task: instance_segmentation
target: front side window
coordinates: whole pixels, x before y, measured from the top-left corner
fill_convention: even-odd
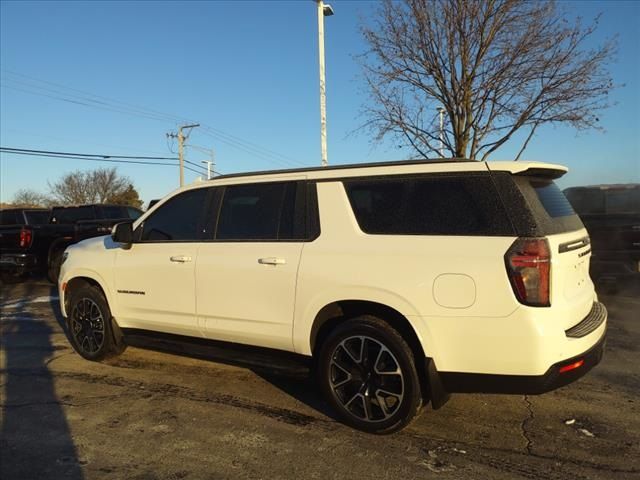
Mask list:
[[[392,178],[381,180],[360,180],[346,181],[345,185],[348,196],[358,223],[364,233],[374,234],[417,235],[512,235],[513,229],[489,176],[475,176],[463,177],[434,175],[429,177],[411,178]]]
[[[272,183],[239,185],[226,187],[220,209],[216,233],[216,240],[279,240],[292,239],[294,236],[295,182],[286,183]]]
[[[208,190],[204,188],[200,188],[182,193],[170,199],[148,218],[144,222],[140,239],[144,242],[191,241],[199,239],[202,214]]]

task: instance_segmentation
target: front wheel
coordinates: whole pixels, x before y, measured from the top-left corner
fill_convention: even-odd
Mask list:
[[[97,287],[86,284],[70,292],[68,318],[69,336],[70,342],[75,351],[87,360],[98,361],[123,353],[125,347],[123,343],[118,344],[113,334],[111,313],[104,295]]]
[[[422,404],[420,384],[412,351],[401,335],[383,320],[370,316],[361,316],[347,321],[333,330],[320,349],[319,364],[319,380],[325,397],[344,422],[358,429],[373,433],[386,434],[402,429],[416,417]]]
[[[65,250],[59,250],[52,253],[49,259],[47,271],[47,277],[49,281],[55,285],[59,284],[58,283],[58,277],[59,277],[62,264],[62,257]]]

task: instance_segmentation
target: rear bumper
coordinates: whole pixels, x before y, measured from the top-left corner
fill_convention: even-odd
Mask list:
[[[33,254],[2,254],[0,257],[0,270],[20,273],[25,273],[37,270],[39,266],[37,256]]]
[[[505,375],[440,372],[439,376],[444,390],[450,393],[496,393],[519,394],[539,394],[551,391],[575,381],[582,377],[600,362],[603,356],[606,342],[606,333],[604,333],[598,341],[591,348],[580,354],[557,363],[553,365],[542,375],[531,376],[527,375]],[[568,371],[560,372],[563,368],[581,361],[583,362],[580,367]]]

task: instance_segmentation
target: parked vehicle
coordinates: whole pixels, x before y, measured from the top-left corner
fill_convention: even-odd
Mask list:
[[[590,254],[589,239],[581,221],[553,180],[568,171],[565,167],[540,163],[508,162],[431,162],[411,161],[221,176],[174,192],[136,221],[116,225],[112,235],[80,242],[65,251],[60,279],[60,301],[74,349],[87,360],[100,360],[122,352],[132,329],[219,340],[289,351],[311,358],[325,398],[347,424],[369,432],[388,433],[407,426],[427,400],[440,409],[452,392],[542,393],[575,381],[601,360],[608,312],[597,299],[588,271]]]
[[[9,276],[18,277],[30,272],[45,271],[53,284],[57,282],[62,254],[67,246],[80,240],[109,233],[115,223],[125,220],[132,220],[138,218],[142,212],[132,207],[113,205],[98,204],[67,207],[54,207],[51,211],[39,209],[10,209],[0,212],[1,223],[0,228],[0,269],[5,279]]]
[[[30,227],[49,223],[50,210],[38,208],[12,208],[0,210],[0,270],[3,280],[9,280],[15,276],[20,276],[31,269],[37,257],[16,249],[20,249],[32,244],[33,240]]]
[[[640,184],[615,184],[574,187],[563,190],[576,212],[581,218],[591,238],[592,254],[590,269],[592,278],[600,285],[610,290],[616,290],[618,281],[640,276]]]

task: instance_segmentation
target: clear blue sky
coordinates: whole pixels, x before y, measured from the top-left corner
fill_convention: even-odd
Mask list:
[[[69,88],[204,123],[235,138],[206,134],[202,129],[193,131],[191,143],[215,149],[219,170],[224,173],[320,163],[316,9],[312,0],[291,1],[145,2],[57,2],[1,1],[0,62],[2,73],[0,136],[2,146],[88,153],[148,155],[170,155],[164,134],[177,126],[175,121],[143,118],[27,93],[37,86],[39,91],[55,97],[82,94]],[[612,94],[618,104],[600,117],[607,133],[591,132],[577,134],[569,128],[541,128],[523,157],[564,164],[572,171],[561,181],[563,185],[640,181],[640,3],[631,1],[566,2],[569,13],[590,19],[600,12],[604,14],[594,42],[619,34],[619,56],[611,71],[617,83],[626,85]],[[378,5],[374,2],[333,0],[335,15],[326,20],[329,163],[342,163],[402,159],[408,154],[389,143],[372,147],[366,134],[351,134],[363,121],[358,112],[366,97],[354,57],[366,49],[359,32],[360,21],[370,19]],[[70,170],[96,168],[92,162],[1,155],[0,199],[8,201],[19,187],[47,191],[47,182]],[[132,179],[145,201],[164,195],[178,186],[178,171],[174,167],[121,165],[118,170]],[[495,159],[512,159],[520,145],[515,141],[497,152]],[[252,146],[236,149],[237,139],[261,146],[258,155]],[[189,150],[187,158],[198,163],[207,156]],[[187,171],[186,180],[191,182],[197,175]],[[37,80],[63,85],[64,89]]]

